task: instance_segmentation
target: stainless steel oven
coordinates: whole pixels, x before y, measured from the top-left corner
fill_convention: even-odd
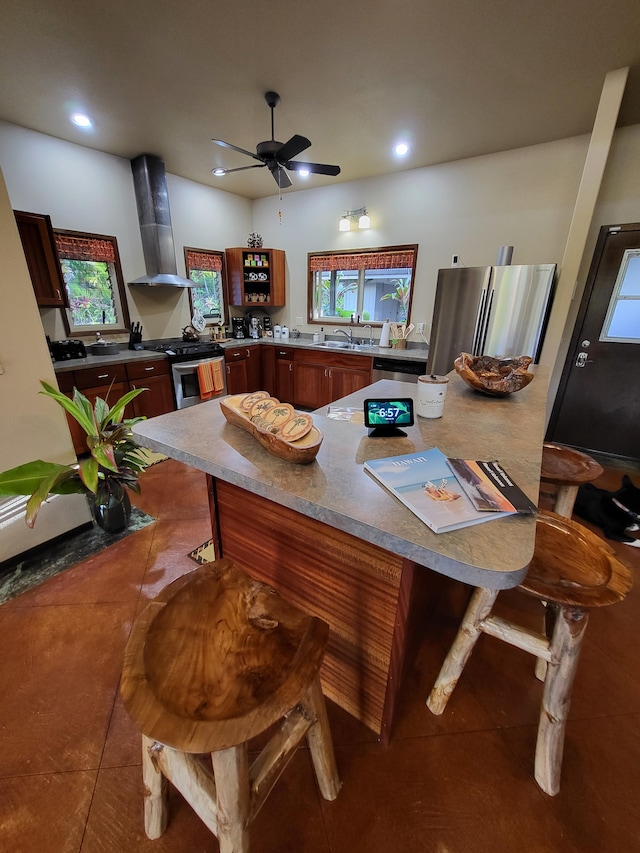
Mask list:
[[[198,371],[199,365],[204,362],[221,363],[221,373],[222,389],[216,391],[213,396],[206,399],[214,399],[226,395],[224,357],[219,356],[212,358],[204,357],[194,361],[173,363],[171,366],[175,400],[177,408],[181,409],[204,402],[201,395]]]
[[[216,399],[226,394],[226,383],[224,365],[224,351],[219,344],[212,342],[193,342],[185,343],[168,339],[156,341],[148,341],[143,349],[166,353],[170,362],[175,402],[178,409],[186,408],[205,401],[201,396],[198,367],[204,362],[219,363],[222,369],[216,372],[219,379],[218,385],[222,386],[211,396],[206,399]]]

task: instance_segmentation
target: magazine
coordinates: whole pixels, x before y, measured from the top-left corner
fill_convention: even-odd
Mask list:
[[[509,503],[510,509],[477,510],[455,475],[444,454],[437,447],[415,453],[366,461],[363,467],[400,500],[435,533],[441,533],[515,514],[517,510]]]
[[[512,511],[520,513],[536,513],[537,508],[513,481],[496,460],[488,461],[483,461],[448,458],[448,462],[459,482],[476,509],[487,512]]]

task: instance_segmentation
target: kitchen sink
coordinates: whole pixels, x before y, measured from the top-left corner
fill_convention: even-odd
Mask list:
[[[360,350],[360,346],[356,344],[350,343],[346,341],[326,341],[313,344],[313,346],[322,348],[337,349]]]

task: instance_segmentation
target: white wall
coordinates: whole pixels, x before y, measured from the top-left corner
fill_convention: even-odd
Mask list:
[[[75,462],[75,455],[64,412],[55,402],[40,394],[40,378],[56,386],[54,370],[42,331],[38,311],[15,220],[0,169],[0,289],[3,309],[0,315],[0,472],[39,458],[62,464]],[[62,496],[42,507],[34,529],[27,528],[22,516],[14,519],[8,508],[13,502],[0,498],[0,562],[89,521],[88,506],[83,496]],[[27,355],[25,341],[29,342]]]
[[[262,235],[266,245],[286,249],[290,280],[287,321],[294,325],[296,316],[306,317],[307,252],[415,243],[419,245],[411,321],[431,323],[438,268],[450,266],[452,253],[459,254],[465,267],[495,263],[500,245],[514,245],[513,263],[560,263],[588,144],[586,136],[509,152],[287,195],[282,199],[261,199],[254,202],[254,229]],[[338,220],[343,211],[366,206],[371,219],[370,231],[338,232]],[[282,210],[282,225],[277,215]]]
[[[125,160],[0,121],[0,165],[3,169],[12,207],[16,209],[49,214],[54,227],[116,236],[125,283],[144,274],[144,260],[130,162]],[[183,246],[223,250],[226,246],[244,244],[252,226],[250,202],[238,196],[168,175],[167,181],[179,274],[185,274]],[[131,320],[143,323],[145,338],[174,337],[191,320],[187,289],[126,287]],[[45,329],[54,339],[66,337],[58,309],[41,311]]]

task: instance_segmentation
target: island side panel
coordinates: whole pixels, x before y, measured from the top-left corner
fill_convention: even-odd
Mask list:
[[[321,674],[325,694],[387,741],[396,694],[399,687],[412,569],[403,581],[403,569],[412,563],[357,538],[223,481],[212,480],[215,510],[211,519],[222,556],[232,559],[254,576],[274,587],[293,603],[326,621],[332,630]]]

